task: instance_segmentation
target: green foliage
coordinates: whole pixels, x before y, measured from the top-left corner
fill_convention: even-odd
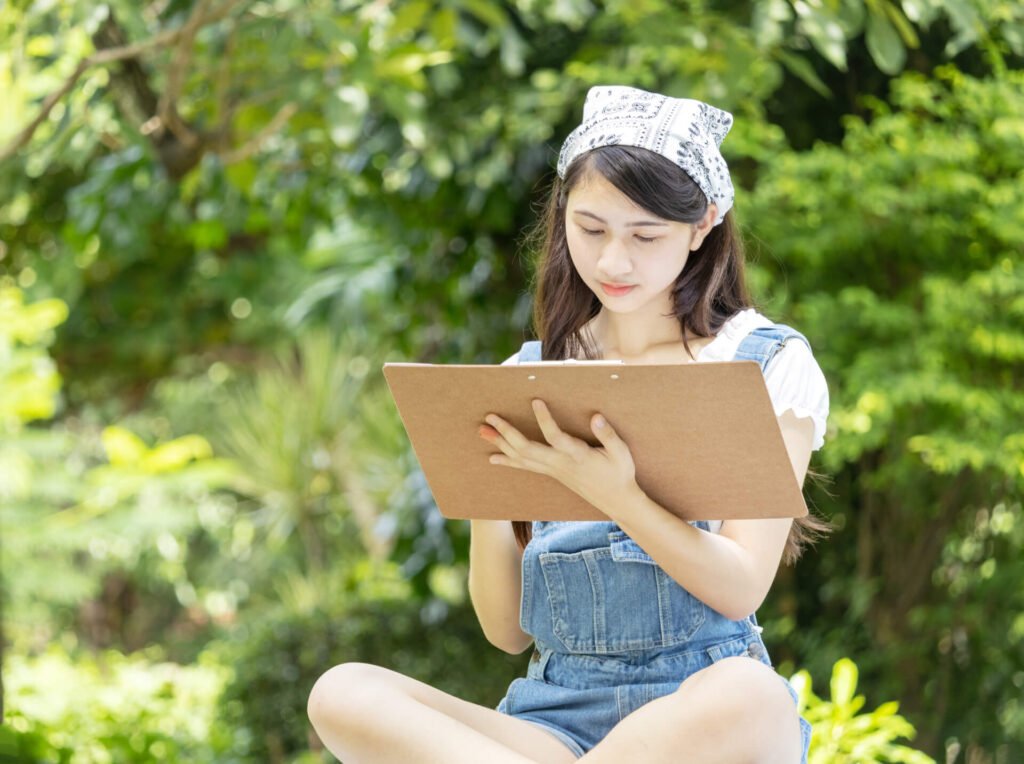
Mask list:
[[[0,729],[0,761],[22,764],[64,764],[68,761],[70,754],[69,749],[59,749],[50,744],[47,740],[44,731],[37,730],[25,731],[19,731],[8,725],[2,725]]]
[[[0,204],[0,236],[10,249],[4,267],[67,301],[72,309],[56,350],[61,363],[77,370],[67,385],[76,406],[178,371],[182,358],[213,348],[251,345],[281,337],[281,309],[303,285],[333,304],[335,317],[350,323],[363,318],[407,356],[493,358],[488,343],[526,324],[525,269],[512,255],[518,233],[530,218],[527,199],[550,166],[555,143],[574,118],[587,86],[609,79],[711,99],[740,116],[729,142],[730,159],[764,158],[783,145],[783,133],[764,119],[765,107],[792,76],[815,89],[786,95],[817,105],[843,90],[825,82],[825,69],[846,67],[848,52],[865,33],[870,55],[886,73],[901,69],[904,46],[917,47],[918,30],[947,22],[958,35],[957,51],[981,44],[996,58],[1014,50],[1021,9],[1007,0],[813,3],[755,0],[720,8],[703,3],[473,3],[376,5],[365,3],[224,3],[210,16],[210,3],[176,3],[150,10],[129,2],[102,5],[76,0],[53,12],[46,5],[0,9],[0,76],[11,83],[0,141],[8,141],[85,56],[111,48],[117,40],[147,44],[156,36],[194,21],[199,32],[178,46],[150,46],[124,64],[89,66],[42,122],[24,155],[14,154],[0,169],[8,204]],[[353,257],[337,234],[355,221],[374,236],[369,257]],[[364,296],[340,285],[361,281],[371,270],[379,288]]]
[[[64,303],[54,298],[26,305],[18,288],[0,289],[0,383],[4,429],[0,429],[0,502],[0,531],[5,545],[2,568],[11,639],[20,647],[46,642],[74,617],[71,606],[99,594],[113,576],[124,581],[123,570],[152,568],[158,581],[189,591],[183,539],[197,524],[193,502],[229,480],[233,472],[229,463],[212,458],[208,442],[194,434],[150,447],[124,426],[99,427],[73,423],[47,429],[24,424],[55,415],[61,379],[45,348],[67,312]],[[121,625],[119,637],[134,642],[132,628]]]
[[[23,291],[14,287],[0,288],[0,390],[4,391],[0,399],[0,434],[10,436],[18,433],[24,423],[51,417],[56,409],[60,385],[60,377],[45,348],[53,341],[53,330],[67,318],[67,305],[59,299],[40,300],[25,306]]]
[[[4,503],[25,497],[29,493],[36,465],[25,447],[37,434],[25,431],[24,425],[29,422],[49,418],[58,408],[61,378],[46,348],[53,340],[54,330],[67,316],[67,307],[61,300],[51,299],[25,304],[23,292],[15,287],[0,287],[0,502]],[[43,441],[52,440],[44,435]]]
[[[389,491],[402,480],[401,472],[386,469],[394,463],[388,450],[401,443],[401,426],[376,376],[371,385],[366,382],[375,363],[348,342],[335,339],[322,331],[302,335],[295,347],[278,350],[275,363],[225,389],[218,406],[215,432],[220,451],[234,459],[241,469],[236,490],[257,502],[270,540],[280,543],[297,531],[310,573],[317,574],[329,560],[346,551],[345,544],[332,550],[329,542],[356,528],[364,549],[378,558],[387,554],[386,539],[381,539],[375,526],[381,513],[374,492]],[[340,524],[343,519],[350,521],[344,529]]]
[[[195,605],[197,597],[188,569],[190,537],[202,531],[201,517],[215,511],[220,501],[211,495],[215,488],[228,484],[235,472],[229,463],[208,456],[208,444],[197,436],[169,441],[151,448],[123,427],[99,428],[71,425],[19,439],[17,453],[30,464],[33,475],[47,477],[29,481],[23,494],[5,500],[1,521],[5,547],[2,564],[13,636],[22,648],[50,640],[55,632],[76,623],[105,645],[118,638],[137,648],[152,639],[150,629],[177,616],[183,606]],[[129,603],[147,591],[162,605],[137,612],[90,616],[84,601],[109,596]]]
[[[897,742],[901,738],[913,739],[915,732],[913,726],[898,713],[898,702],[889,702],[868,713],[860,713],[866,701],[864,695],[855,695],[859,671],[852,659],[842,658],[833,667],[830,684],[831,696],[829,700],[824,700],[813,694],[810,674],[805,670],[798,672],[791,681],[798,691],[800,712],[812,726],[812,735],[808,760],[810,764],[935,764],[935,759]]]
[[[230,672],[206,658],[187,668],[140,655],[129,658],[111,650],[92,658],[71,655],[55,645],[36,658],[9,656],[5,666],[6,718],[0,753],[6,744],[19,762],[102,764],[110,762],[131,762],[135,764],[188,762],[198,764],[218,762],[231,738],[214,728],[215,705]]]
[[[808,618],[793,635],[821,660],[836,659],[813,650],[833,629],[859,650],[880,646],[861,667],[880,691],[900,698],[909,715],[919,717],[930,746],[938,746],[932,731],[940,729],[964,743],[1021,750],[1019,687],[1011,678],[1024,668],[1024,651],[1005,637],[1022,606],[1017,526],[1024,492],[1024,457],[1019,424],[1024,416],[1024,396],[1017,381],[1024,378],[1024,274],[1024,199],[1019,192],[1024,163],[1024,77],[1018,72],[979,81],[945,67],[932,79],[910,74],[893,83],[892,107],[876,102],[871,120],[849,118],[843,146],[818,145],[810,152],[783,154],[767,166],[746,211],[759,237],[770,244],[770,257],[762,258],[769,302],[807,332],[833,388],[829,440],[821,458],[836,480],[818,504],[832,509],[841,533],[829,541],[840,552],[823,557],[808,586]],[[1005,605],[997,611],[949,606],[951,591],[975,585],[967,568],[952,561],[963,548],[988,571],[987,590]],[[988,714],[978,713],[977,694],[962,689],[986,687]],[[969,635],[969,648],[954,649],[958,634]],[[999,534],[992,532],[989,520],[1002,517]]]

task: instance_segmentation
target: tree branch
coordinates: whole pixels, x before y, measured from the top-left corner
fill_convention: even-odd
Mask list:
[[[289,102],[283,105],[263,129],[247,142],[238,148],[220,154],[221,161],[226,165],[243,161],[257,152],[268,138],[280,130],[284,125],[298,110],[298,105],[294,102]]]
[[[235,16],[228,32],[217,73],[215,84],[215,102],[217,112],[220,116],[217,132],[222,135],[227,134],[234,112],[229,100],[230,87],[233,79],[231,64],[235,49],[240,25],[239,17]]]
[[[151,85],[149,75],[143,65],[141,57],[133,57],[122,61],[108,69],[110,75],[108,90],[117,103],[121,114],[129,123],[146,125],[155,113],[158,101],[158,95]],[[97,52],[123,47],[128,44],[128,39],[113,10],[108,8],[107,17],[91,37]],[[143,128],[143,134],[150,134]]]
[[[156,112],[162,126],[167,128],[187,147],[195,146],[199,141],[199,137],[180,117],[176,105],[181,93],[185,78],[185,74],[191,61],[193,45],[197,32],[206,22],[212,0],[199,0],[195,6],[191,15],[181,29],[167,74],[167,83],[158,101]]]
[[[81,61],[72,74],[59,89],[50,94],[44,101],[38,114],[0,153],[0,162],[5,161],[12,156],[15,152],[28,143],[34,133],[47,117],[54,107],[71,89],[84,72],[94,64],[88,59]]]
[[[45,98],[36,116],[5,146],[0,151],[0,162],[5,161],[30,142],[37,129],[48,117],[55,105],[70,91],[85,72],[93,67],[131,59],[149,51],[175,44],[189,28],[189,24],[193,22],[192,18],[178,28],[161,32],[144,41],[99,51],[83,59],[60,87]],[[214,23],[226,17],[241,0],[226,0],[202,19],[202,24]]]

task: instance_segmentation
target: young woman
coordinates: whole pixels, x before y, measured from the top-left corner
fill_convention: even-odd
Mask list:
[[[496,710],[477,706],[380,667],[361,664],[338,665],[320,678],[310,696],[308,713],[323,743],[346,764],[389,762],[501,763],[524,762],[664,762],[790,764],[806,761],[809,727],[797,714],[794,690],[772,669],[753,614],[768,592],[781,560],[794,561],[807,537],[824,526],[814,518],[685,522],[646,496],[637,484],[630,448],[599,413],[591,421],[598,448],[564,433],[541,400],[533,406],[545,442],[530,442],[495,411],[481,425],[480,436],[495,446],[494,469],[526,469],[556,478],[607,515],[607,522],[473,522],[468,589],[488,641],[513,654],[535,645],[526,677],[515,680]],[[744,287],[742,248],[731,213],[733,189],[719,146],[732,124],[732,116],[704,103],[606,85],[589,91],[582,123],[563,144],[548,211],[536,293],[535,324],[542,342],[529,342],[506,363],[545,359],[620,359],[626,363],[684,363],[752,358],[761,365],[796,477],[802,484],[812,451],[822,445],[828,406],[827,385],[803,335],[754,311]],[[743,453],[736,451],[736,470],[743,470]]]

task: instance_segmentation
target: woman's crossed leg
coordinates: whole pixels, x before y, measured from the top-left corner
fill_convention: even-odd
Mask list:
[[[528,722],[462,700],[396,672],[367,664],[351,663],[334,667],[318,680],[310,696],[308,714],[322,742],[345,764],[435,763],[454,764],[566,764],[577,759],[558,739]],[[593,764],[693,762],[699,764],[797,764],[800,760],[800,732],[795,705],[776,672],[757,661],[742,657],[726,659],[688,678],[676,692],[646,704],[621,722],[581,760]]]
[[[530,764],[565,764],[576,761],[575,755],[555,737],[529,722],[462,700],[416,680],[382,667],[358,663],[347,663],[332,668],[317,681],[309,697],[308,715],[323,744],[345,764]]]

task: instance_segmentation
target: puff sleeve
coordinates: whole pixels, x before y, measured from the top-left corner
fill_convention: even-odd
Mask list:
[[[810,417],[815,425],[811,450],[818,450],[823,446],[829,409],[829,393],[826,380],[810,348],[803,341],[793,340],[786,343],[770,362],[765,372],[765,381],[776,417],[791,409],[798,418]]]

